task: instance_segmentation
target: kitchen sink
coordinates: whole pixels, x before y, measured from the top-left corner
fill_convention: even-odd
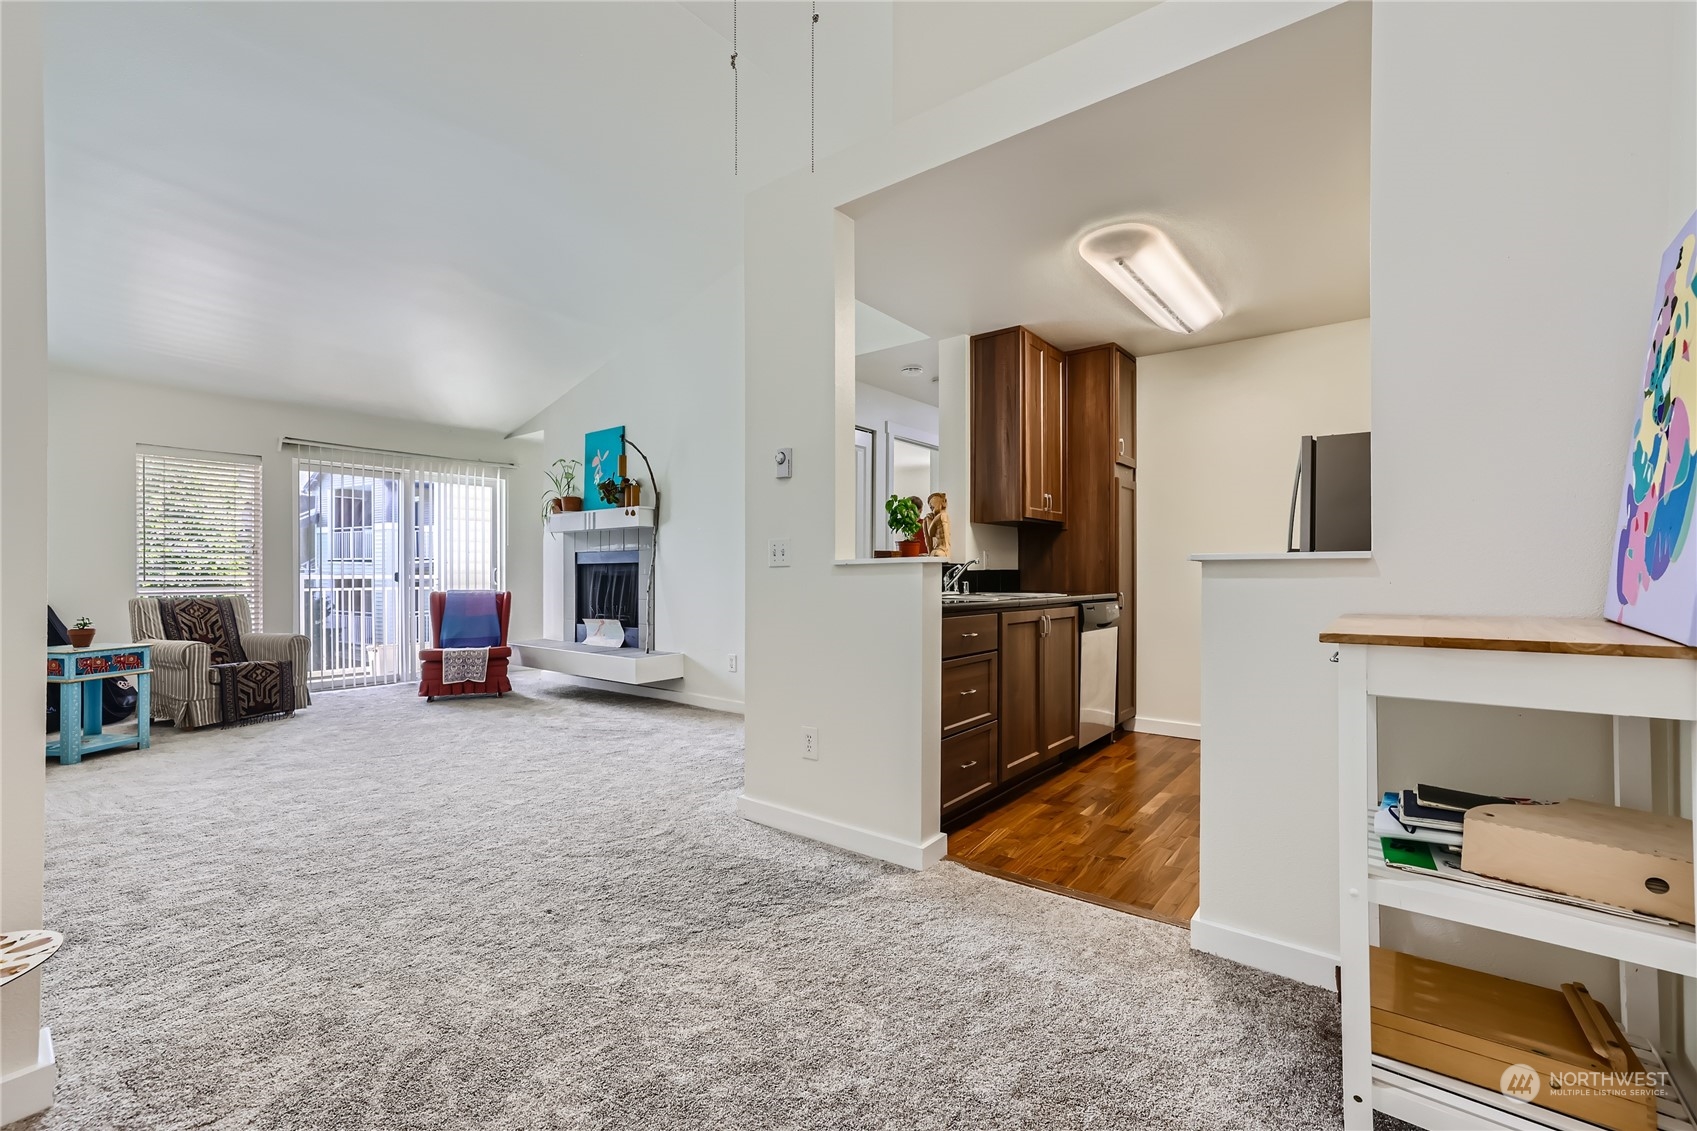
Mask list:
[[[943,594],[942,599],[945,604],[957,605],[962,604],[991,604],[1039,599],[1049,599],[1066,597],[1065,593],[1051,592],[1004,592],[996,593]]]

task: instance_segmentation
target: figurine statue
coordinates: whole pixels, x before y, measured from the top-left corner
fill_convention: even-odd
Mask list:
[[[925,514],[922,524],[929,555],[941,558],[949,558],[951,551],[950,521],[947,511],[947,495],[941,492],[934,492],[928,496],[929,512]]]

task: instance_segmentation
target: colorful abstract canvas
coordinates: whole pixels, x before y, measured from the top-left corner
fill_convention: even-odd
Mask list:
[[[609,509],[614,505],[602,501],[599,489],[600,480],[619,477],[619,458],[623,453],[625,428],[621,426],[587,433],[584,466],[586,480],[584,488],[584,510]]]
[[[1693,319],[1697,314],[1693,267],[1697,249],[1697,217],[1695,213],[1662,257],[1657,298],[1612,555],[1610,587],[1606,599],[1606,615],[1612,620],[1690,645],[1697,645],[1697,552],[1688,543],[1697,504],[1697,419],[1697,359],[1693,355]]]

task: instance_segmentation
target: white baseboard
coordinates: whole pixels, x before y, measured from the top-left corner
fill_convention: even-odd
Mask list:
[[[908,842],[866,829],[842,823],[739,793],[736,804],[740,814],[749,820],[855,853],[915,870],[922,870],[942,860],[947,851],[947,835],[939,832],[922,843]]]
[[[561,679],[570,684],[637,697],[664,700],[721,712],[742,715],[744,711],[744,703],[739,700],[665,688],[618,683],[583,677],[560,675]]]
[[[1132,730],[1138,732],[1201,741],[1201,729],[1199,724],[1179,721],[1138,716],[1133,721]]]
[[[45,1110],[52,1105],[57,1077],[57,1070],[50,1029],[42,1027],[39,1034],[37,1062],[25,1068],[19,1069],[0,1078],[0,1126]]]
[[[1191,948],[1310,985],[1336,991],[1336,956],[1234,927],[1229,927],[1207,921],[1200,910],[1190,920]]]

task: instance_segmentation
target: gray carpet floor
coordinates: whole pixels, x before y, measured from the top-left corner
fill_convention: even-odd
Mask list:
[[[539,673],[518,672],[513,697],[427,704],[406,687],[326,694],[294,719],[226,731],[160,732],[152,751],[107,754],[48,770],[47,921],[69,939],[46,969],[44,1015],[54,1034],[61,1074],[56,1106],[18,1128],[795,1128],[1309,1128],[1339,1125],[1337,1010],[1331,995],[1190,952],[1187,932],[945,865],[916,875],[741,821],[732,805],[740,780],[741,720],[685,707],[567,687]]]

